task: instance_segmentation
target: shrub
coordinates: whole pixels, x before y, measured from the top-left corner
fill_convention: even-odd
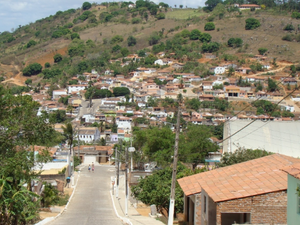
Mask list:
[[[112,51],[112,52],[116,52],[120,50],[122,48],[120,47],[122,46],[117,45],[113,46]]]
[[[207,20],[207,21],[212,22],[213,21],[215,17],[212,15],[208,17]]]
[[[113,37],[112,38],[110,42],[110,44],[113,44],[123,42],[124,39],[123,38],[121,35],[116,35]]]
[[[204,43],[202,46],[202,52],[208,52],[212,53],[210,52],[215,52],[219,50],[220,46],[220,44],[216,42],[211,42],[213,43]]]
[[[294,26],[291,24],[289,24],[285,26],[284,29],[285,30],[289,31],[294,30]]]
[[[26,44],[26,48],[30,48],[30,47],[35,45],[38,43],[36,41],[32,40],[31,40]]]
[[[293,39],[292,35],[288,34],[284,36],[283,35],[282,40],[288,41],[292,41]]]
[[[44,66],[45,68],[49,68],[51,66],[49,62],[46,62]]]
[[[65,28],[72,28],[73,27],[73,23],[70,22],[70,23],[65,24],[64,27]]]
[[[132,46],[136,45],[136,38],[132,37],[134,36],[130,36],[127,38],[127,42],[128,46]]]
[[[149,38],[148,39],[149,45],[153,45],[158,43],[160,39],[160,37],[157,32],[153,32]]]
[[[265,53],[269,50],[266,48],[259,48],[258,51],[260,55],[264,55],[264,53]]]
[[[142,22],[143,21],[139,18],[132,18],[131,23],[134,24],[138,24]]]
[[[258,20],[254,18],[249,18],[244,21],[246,22],[245,29],[248,30],[252,30],[257,28],[261,25],[259,21],[260,20]]]
[[[76,39],[80,39],[80,37],[78,33],[73,33],[72,32],[71,37],[72,40],[78,38]]]
[[[183,38],[186,38],[190,36],[190,31],[189,31],[186,29],[185,29],[180,32],[182,33],[180,33]]]
[[[229,38],[227,43],[229,47],[241,47],[243,43],[243,40],[240,38]]]
[[[215,26],[213,22],[209,22],[205,24],[204,29],[206,31],[214,30],[215,28]]]
[[[207,43],[211,41],[212,36],[210,34],[206,33],[201,33],[200,36],[199,40],[202,42],[207,42]]]
[[[165,14],[161,12],[157,14],[156,17],[158,20],[165,19]]]
[[[61,61],[62,59],[62,55],[61,54],[58,54],[54,55],[53,59],[54,57],[54,62],[56,63]]]
[[[294,11],[291,16],[291,17],[296,19],[300,19],[300,13],[295,11]]]
[[[195,29],[191,31],[190,35],[190,39],[193,40],[198,40],[200,38],[201,32],[197,29]]]

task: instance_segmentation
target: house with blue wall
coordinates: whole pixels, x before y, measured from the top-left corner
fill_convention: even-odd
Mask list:
[[[282,169],[284,171],[288,173],[288,180],[287,199],[287,225],[299,225],[300,223],[300,164],[295,164],[290,166],[289,166]]]

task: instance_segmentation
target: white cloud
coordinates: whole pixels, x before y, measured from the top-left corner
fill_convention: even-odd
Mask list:
[[[10,5],[10,9],[13,11],[21,11],[25,9],[27,9],[25,8],[29,5],[28,4],[27,2],[16,2],[11,4]]]

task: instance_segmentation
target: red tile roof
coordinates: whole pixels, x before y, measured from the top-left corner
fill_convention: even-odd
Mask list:
[[[283,171],[298,179],[300,179],[300,163],[298,164],[294,164],[294,165],[283,168],[282,171]]]
[[[287,175],[284,171],[280,170],[286,166],[290,166],[294,164],[300,163],[300,159],[290,157],[279,154],[275,154],[253,160],[205,172],[182,178],[178,180],[179,183],[186,196],[200,193],[202,188],[206,191],[211,198],[216,202],[226,201],[228,200],[252,196],[278,191],[287,189]]]

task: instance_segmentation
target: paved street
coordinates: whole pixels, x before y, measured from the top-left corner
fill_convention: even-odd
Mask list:
[[[49,223],[49,225],[70,225],[68,224],[77,225],[121,225],[122,223],[121,221],[115,214],[110,196],[110,177],[114,175],[114,167],[95,165],[95,172],[88,172],[87,167],[84,167],[81,171],[77,187],[74,194],[72,199],[66,211],[60,216],[55,220]]]
[[[99,108],[99,107],[101,104],[102,99],[93,99],[92,102],[92,106],[90,109],[89,105],[89,101],[82,100],[82,104],[81,102],[82,107],[80,107],[79,111],[78,118],[82,117],[84,114],[93,113],[94,113],[98,112]]]

